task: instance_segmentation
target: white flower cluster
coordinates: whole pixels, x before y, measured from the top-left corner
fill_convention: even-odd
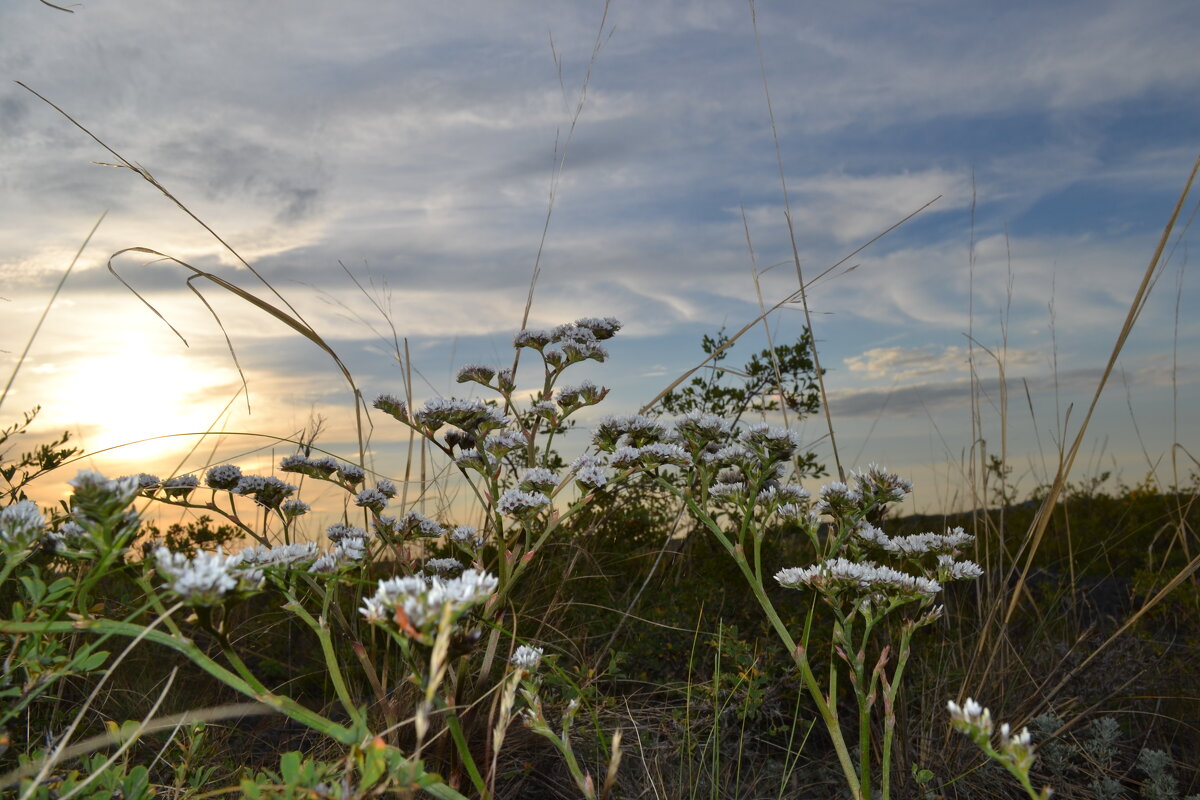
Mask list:
[[[469,568],[458,577],[446,579],[436,576],[408,576],[380,580],[375,595],[365,601],[359,612],[370,622],[383,622],[402,617],[404,623],[422,633],[427,632],[430,626],[437,624],[446,606],[450,605],[452,621],[456,619],[473,606],[486,600],[498,586],[498,578],[488,573]]]
[[[426,561],[424,569],[425,573],[433,573],[440,574],[454,572],[461,570],[464,566],[456,558],[432,558]]]
[[[454,542],[470,548],[477,548],[482,547],[485,543],[485,537],[474,527],[467,525],[461,525],[454,528],[450,533],[450,539]]]
[[[862,500],[861,493],[841,481],[836,481],[823,485],[819,489],[820,498],[814,509],[819,513],[835,516],[857,510]]]
[[[529,492],[516,489],[508,489],[499,499],[496,503],[496,510],[507,516],[525,516],[537,510],[550,504],[550,499],[542,492]]]
[[[584,454],[577,458],[570,466],[570,470],[575,476],[575,480],[587,488],[595,489],[603,487],[607,482],[607,475],[604,469],[604,462],[595,456]]]
[[[594,436],[597,445],[606,450],[611,450],[621,443],[627,443],[635,446],[663,440],[666,436],[666,430],[662,424],[653,417],[638,414],[619,416],[609,415],[601,419]]]
[[[6,547],[22,549],[31,545],[44,534],[46,522],[35,502],[28,500],[23,500],[0,510],[0,542]]]
[[[948,529],[946,534],[924,533],[898,537],[890,537],[877,527],[864,522],[854,531],[857,537],[889,552],[907,556],[918,556],[930,553],[952,553],[974,541],[974,536],[966,533],[962,527]]]
[[[353,500],[356,506],[366,508],[376,513],[380,513],[386,508],[389,498],[386,494],[377,488],[366,488],[357,493]]]
[[[855,562],[839,557],[805,568],[794,567],[781,570],[774,577],[783,587],[796,588],[805,585],[831,594],[846,589],[856,589],[867,592],[898,593],[931,596],[942,590],[936,581],[920,576],[915,576],[884,566],[876,565],[871,562]]]
[[[510,659],[510,663],[516,667],[523,670],[532,671],[536,670],[540,664],[544,652],[543,648],[525,645],[521,645],[516,650]]]
[[[954,728],[967,735],[978,745],[986,749],[990,747],[990,738],[993,731],[993,722],[990,711],[969,696],[961,707],[953,700],[948,701],[947,708]],[[1034,751],[1031,735],[1027,727],[1014,735],[1008,723],[1002,723],[999,728],[999,745],[997,749],[1000,759],[1027,774],[1034,761]]]
[[[553,471],[545,468],[535,467],[526,470],[523,474],[520,481],[522,489],[531,490],[535,490],[545,492],[554,488],[558,482],[558,478]]]
[[[723,467],[747,465],[754,458],[753,453],[742,444],[732,443],[713,451],[704,453],[702,459],[707,465]]]
[[[258,545],[245,548],[238,554],[242,564],[263,567],[273,567],[288,566],[298,563],[314,561],[319,556],[319,550],[316,544],[312,542],[302,544],[296,543],[270,546]]]
[[[732,429],[731,424],[719,416],[702,412],[694,411],[686,414],[675,421],[674,426],[679,436],[688,441],[698,445],[703,445],[727,438],[731,433]]]
[[[502,427],[508,424],[510,420],[497,408],[477,399],[441,398],[433,398],[425,403],[422,409],[413,414],[413,421],[430,430],[436,430],[446,423],[465,430],[472,430],[481,426],[490,429]]]
[[[195,606],[210,606],[220,604],[228,594],[237,591],[251,591],[261,587],[263,576],[261,570],[244,565],[242,555],[225,555],[219,546],[216,552],[199,552],[190,557],[182,553],[175,553],[164,547],[155,549],[155,562],[157,570],[166,580],[166,588],[178,595],[185,604]]]

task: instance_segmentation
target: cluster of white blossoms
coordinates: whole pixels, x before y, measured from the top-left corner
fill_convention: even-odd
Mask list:
[[[925,577],[912,575],[870,562],[855,562],[839,557],[805,568],[794,567],[781,570],[774,577],[783,587],[796,588],[807,586],[832,594],[848,589],[855,589],[870,593],[895,593],[921,595],[931,597],[941,590],[940,583]]]
[[[219,547],[215,552],[200,552],[190,557],[182,553],[175,553],[163,546],[155,550],[155,563],[157,571],[166,581],[165,587],[178,596],[185,604],[193,606],[207,606],[220,605],[230,593],[254,591],[263,584],[263,572],[245,563],[241,554],[225,555]]]
[[[577,482],[587,489],[597,489],[602,487],[607,483],[608,477],[602,460],[590,454],[584,454],[577,458],[570,466],[570,470],[574,475]]]
[[[949,528],[945,534],[923,533],[899,537],[889,537],[883,531],[869,523],[863,522],[855,530],[855,535],[860,539],[888,552],[908,556],[917,556],[933,553],[949,554],[958,550],[974,541],[974,536],[965,532],[962,527]]]
[[[529,671],[533,671],[537,669],[540,663],[544,653],[544,648],[525,645],[521,645],[516,650],[510,659],[510,663],[517,668]]]
[[[990,710],[973,699],[968,697],[961,707],[951,699],[947,704],[952,726],[957,730],[965,734],[986,751],[991,748],[991,738],[994,728]],[[1027,727],[1014,735],[1008,723],[1002,723],[999,727],[998,747],[993,755],[998,756],[1003,763],[1009,764],[1026,774],[1034,762],[1034,751],[1031,735]]]
[[[46,522],[35,502],[28,500],[23,500],[0,510],[0,543],[7,549],[24,549],[40,539],[45,531]]]
[[[496,511],[507,516],[522,517],[534,513],[550,504],[550,500],[544,493],[537,491],[530,492],[517,489],[508,489],[499,499],[496,503]]]
[[[455,578],[443,578],[439,576],[406,576],[380,580],[375,595],[365,600],[360,612],[370,622],[400,621],[401,627],[410,627],[421,633],[428,632],[430,627],[437,624],[448,605],[451,619],[456,620],[473,606],[486,600],[498,586],[498,578],[492,574],[469,568]]]

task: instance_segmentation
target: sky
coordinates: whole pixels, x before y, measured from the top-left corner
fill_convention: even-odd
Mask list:
[[[700,337],[744,325],[796,292],[803,276],[841,459],[847,469],[877,460],[916,479],[915,508],[962,506],[964,463],[984,439],[987,453],[1005,453],[1023,492],[1051,478],[1059,446],[1074,437],[1153,251],[1197,156],[1200,10],[1191,2],[967,3],[933,0],[884,3],[780,2],[537,2],[375,3],[89,0],[58,10],[38,0],[14,0],[0,10],[0,376],[11,376],[56,286],[100,217],[0,406],[5,425],[38,404],[42,410],[21,447],[67,429],[92,455],[46,478],[34,495],[52,503],[78,468],[171,475],[228,459],[258,471],[292,451],[285,438],[323,419],[320,447],[349,459],[355,454],[353,396],[330,356],[265,313],[204,280],[195,284],[225,329],[190,289],[185,268],[126,248],[146,248],[204,269],[277,306],[285,300],[340,355],[366,399],[401,390],[405,347],[418,399],[464,393],[452,376],[463,362],[508,363],[537,264],[529,326],[549,326],[586,316],[613,316],[625,323],[607,361],[575,372],[613,389],[563,449],[577,451],[600,414],[634,412],[701,359]],[[1111,472],[1115,482],[1186,482],[1199,452],[1200,282],[1190,268],[1192,198],[1085,437],[1074,480]],[[376,413],[370,442],[377,470],[399,478],[404,430]],[[773,342],[796,341],[805,317],[794,301],[768,316]],[[824,418],[794,423],[828,465],[833,461]],[[768,343],[761,324],[746,334],[725,362],[737,367]],[[118,161],[97,139],[153,177],[180,205]],[[176,436],[131,446],[137,439],[214,429],[225,437]],[[972,359],[982,430],[972,434]],[[16,81],[71,115],[87,133]]]

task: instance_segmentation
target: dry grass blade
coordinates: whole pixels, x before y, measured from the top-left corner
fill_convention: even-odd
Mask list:
[[[1041,543],[1058,499],[1064,489],[1093,413],[1121,352],[1148,298],[1148,293],[1163,253],[1200,169],[1200,157],[1197,157],[1177,202],[1166,224],[1132,301],[1126,317],[1083,419],[1070,447],[1063,458],[1054,480],[1047,493],[1021,548],[1024,552],[1024,563],[1001,622],[1002,627],[1007,626],[1015,610],[1033,563],[1034,557]],[[979,685],[985,685],[997,648],[993,653],[979,681]],[[981,649],[988,637],[981,636],[975,659],[981,655]],[[984,628],[990,627],[995,609],[990,612]],[[1109,638],[1096,652],[1103,650],[1113,639]],[[967,688],[965,683],[958,699],[962,700]],[[1190,565],[1185,571],[1189,574],[1196,568]]]
[[[80,123],[64,110],[39,93],[20,81],[16,83],[37,97],[59,113],[118,160],[118,164],[106,164],[130,170],[149,183],[212,236],[261,282],[299,319],[299,314],[278,291],[239,254],[233,247],[212,228],[194,213],[164,186],[144,167],[129,161]]]
[[[231,342],[216,312],[192,283],[197,278],[206,279],[271,316],[307,339],[329,355],[349,385],[354,398],[357,435],[361,461],[365,454],[363,423],[364,403],[360,392],[349,370],[331,346],[304,321],[218,276],[189,264],[179,259],[149,248],[131,247],[116,252],[108,259],[108,268],[111,273],[175,332],[178,337],[183,338],[157,309],[118,274],[113,264],[114,259],[128,252],[148,254],[179,265],[194,273],[187,280],[187,284],[213,315],[224,334],[232,356],[237,365],[237,358]],[[238,364],[238,369],[245,387],[245,378]]]
[[[785,217],[799,288],[799,297],[803,308],[806,326],[810,337],[812,356],[821,399],[822,410],[825,417],[832,451],[839,479],[845,481],[845,472],[841,461],[830,409],[812,321],[793,222],[779,138],[770,97],[764,58],[756,18],[754,0],[748,0],[765,96],[769,115],[784,204]]]

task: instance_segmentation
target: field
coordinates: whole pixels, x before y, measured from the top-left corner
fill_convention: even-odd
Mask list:
[[[607,28],[603,19],[569,123],[555,144],[551,189],[523,310],[496,362],[456,364],[449,394],[432,389],[394,311],[351,269],[343,272],[373,311],[402,390],[383,394],[367,386],[330,332],[312,323],[170,187],[29,86],[21,85],[72,134],[87,134],[128,177],[210,234],[226,258],[261,282],[248,289],[212,266],[145,247],[127,247],[108,261],[176,268],[229,306],[206,300],[247,397],[251,381],[231,343],[260,317],[319,353],[349,400],[332,426],[354,442],[329,441],[320,417],[292,437],[261,430],[178,431],[191,448],[170,474],[101,474],[71,434],[38,435],[39,408],[14,409],[8,395],[74,263],[51,296],[0,397],[0,654],[0,794],[25,798],[549,798],[824,798],[942,800],[1034,797],[1169,800],[1200,797],[1200,463],[1183,433],[1133,482],[1086,462],[1099,398],[1126,376],[1118,365],[1153,290],[1194,219],[1196,161],[1129,298],[1086,403],[1056,414],[1057,438],[1034,453],[1014,453],[1008,441],[1021,400],[1008,397],[1007,316],[994,350],[979,344],[984,323],[967,310],[971,442],[940,486],[925,488],[870,458],[852,454],[830,400],[839,374],[823,365],[822,317],[809,307],[823,279],[928,208],[903,217],[817,276],[800,259],[774,111],[767,106],[798,289],[767,298],[754,270],[759,313],[703,336],[698,362],[655,397],[622,397],[592,376],[623,367],[609,352],[627,327],[612,316],[586,316],[541,329],[530,322],[561,179]],[[784,307],[804,319],[801,336],[783,342],[776,323]],[[113,268],[113,275],[181,338],[171,319]],[[244,457],[217,457],[215,440],[245,443]],[[963,248],[975,286],[974,195],[969,242]],[[1175,307],[1176,352],[1184,295],[1181,265]],[[767,344],[741,367],[748,341]],[[921,514],[905,503],[924,490]]]

